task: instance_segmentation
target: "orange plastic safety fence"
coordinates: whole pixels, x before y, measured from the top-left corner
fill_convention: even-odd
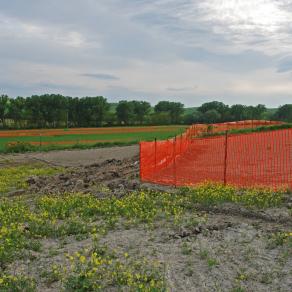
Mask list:
[[[206,125],[193,125],[184,135],[165,141],[143,142],[140,145],[140,170],[141,180],[155,183],[180,186],[193,185],[206,181],[210,181],[226,183],[242,187],[259,186],[266,186],[275,188],[286,187],[292,187],[292,129],[286,129],[274,131],[247,133],[249,134],[227,134],[222,136],[204,137],[206,138],[198,137],[199,132],[206,129]],[[221,129],[228,126],[225,124],[214,125]],[[247,127],[248,123],[241,122],[240,126]],[[229,129],[231,129],[230,123],[228,123]],[[256,121],[258,126],[260,121]],[[239,127],[238,122],[235,127]]]

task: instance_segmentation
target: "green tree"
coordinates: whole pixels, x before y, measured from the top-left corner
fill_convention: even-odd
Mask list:
[[[30,97],[27,97],[26,102],[26,109],[28,114],[28,118],[30,122],[30,126],[36,127],[40,128],[45,126],[45,123],[41,109],[42,108],[42,104],[40,96],[36,95],[34,95]]]
[[[266,107],[263,105],[260,104],[256,106],[245,106],[244,111],[244,119],[253,120],[258,119],[262,119],[266,111]]]
[[[109,109],[109,105],[106,99],[107,98],[105,98],[101,96],[96,96],[98,97],[94,97],[91,99],[92,107],[91,109],[92,113],[92,117],[94,122],[94,126],[98,126],[98,127],[102,126],[105,120],[106,113],[107,113]]]
[[[205,114],[209,111],[214,110],[218,113],[213,112],[212,111],[210,115],[207,115],[213,118],[214,118],[217,113],[220,115],[220,119],[215,122],[220,122],[229,121],[230,119],[230,117],[229,106],[224,104],[224,103],[216,101],[212,101],[212,102],[205,103],[201,105],[198,109],[201,113]],[[209,122],[212,123],[212,121],[205,118],[205,122]]]
[[[67,108],[68,104],[67,102],[67,98],[61,95],[51,94],[44,94],[46,95],[39,96],[39,99],[41,107],[40,108],[41,114],[43,118],[45,126],[52,127],[64,126],[66,124],[67,120],[67,112],[68,112]]]
[[[254,107],[253,113],[254,119],[262,119],[264,114],[267,110],[265,105],[261,104],[258,104],[258,105]]]
[[[134,115],[134,108],[133,103],[125,100],[123,100],[119,102],[116,108],[116,113],[118,121],[121,124],[129,125]]]
[[[221,121],[222,119],[221,115],[218,111],[214,109],[209,109],[211,110],[206,111],[204,115],[205,122],[208,123],[217,123]]]
[[[166,112],[156,112],[150,115],[150,123],[154,125],[167,125],[171,124],[171,118],[169,112],[165,111]]]
[[[8,112],[9,98],[7,95],[0,95],[0,120],[1,122],[3,127],[7,126],[6,125],[5,120],[7,116]]]
[[[116,125],[118,121],[117,122],[117,117],[115,112],[112,112],[108,111],[105,115],[104,120],[107,126],[112,126]]]
[[[22,97],[18,97],[15,99],[11,99],[8,108],[8,116],[13,120],[16,127],[21,128],[23,124],[27,117],[26,114],[26,99]]]
[[[204,122],[204,117],[202,113],[196,110],[195,111],[191,113],[184,116],[184,124],[190,125],[196,123],[200,123]]]
[[[132,101],[133,105],[133,111],[135,116],[135,120],[141,125],[142,125],[145,119],[145,118],[149,113],[151,109],[151,104],[145,101]]]
[[[236,121],[244,120],[245,118],[245,110],[246,106],[240,104],[236,104],[231,106],[230,111],[231,120]]]
[[[67,102],[68,100],[68,126],[71,127],[75,127],[80,126],[79,123],[79,111],[80,103],[79,98],[75,97],[76,98],[68,97]]]
[[[81,126],[85,127],[92,126],[102,126],[105,121],[106,113],[107,113],[109,109],[109,105],[104,97],[100,96],[95,96],[97,97],[85,97],[80,99],[78,103],[76,112],[78,116],[78,125]]]
[[[155,105],[154,110],[156,113],[165,112],[169,112],[170,108],[170,102],[168,101],[161,101],[159,102]]]
[[[292,122],[292,104],[286,104],[284,105],[279,107],[274,115],[274,118],[283,121],[288,122]]]
[[[170,117],[171,121],[172,124],[176,124],[181,122],[181,118],[184,111],[184,106],[182,103],[178,102],[161,101],[156,105],[155,105],[154,109],[156,113],[167,112],[168,112]]]

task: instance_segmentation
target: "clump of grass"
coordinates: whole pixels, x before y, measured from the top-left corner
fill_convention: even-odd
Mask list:
[[[208,258],[207,261],[208,266],[210,269],[213,268],[213,267],[218,265],[218,261],[216,259],[212,258]]]
[[[292,232],[278,232],[276,233],[275,233],[270,236],[269,235],[268,241],[267,248],[272,249],[277,247],[280,246],[286,245],[286,244],[292,248]]]
[[[181,249],[183,255],[190,255],[192,252],[192,247],[185,242],[183,242]]]
[[[204,249],[202,249],[201,251],[200,249],[199,255],[201,259],[206,261],[208,268],[211,269],[214,267],[219,265],[218,261],[214,258],[210,257],[209,251]]]
[[[61,266],[54,264],[47,270],[43,270],[40,275],[42,279],[43,278],[45,280],[46,284],[50,286],[50,285],[63,279],[64,275],[66,272],[66,268],[64,267],[62,268]]]
[[[25,189],[27,186],[26,179],[30,176],[55,175],[53,174],[55,174],[62,171],[62,168],[57,168],[36,166],[32,166],[24,165],[26,166],[9,167],[1,169],[0,174],[0,194],[3,193],[7,192],[13,188],[16,189]]]
[[[200,253],[199,254],[201,259],[207,259],[209,255],[209,252],[206,250],[200,250]]]
[[[239,286],[235,286],[237,287],[232,288],[231,292],[245,292],[246,291],[243,287]]]
[[[36,290],[35,280],[34,279],[23,276],[16,276],[3,274],[2,276],[0,273],[0,290],[4,292],[15,291],[31,292]]]
[[[4,148],[4,152],[9,153],[20,153],[33,151],[36,147],[27,142],[15,141],[17,142],[10,142],[6,144],[5,144]]]
[[[94,251],[88,251],[84,250],[68,256],[70,263],[71,270],[66,272],[70,274],[64,280],[64,286],[67,291],[91,291],[111,289],[116,288],[114,289],[129,291],[166,291],[165,282],[161,272],[161,268],[159,264],[150,262],[144,258],[134,260],[126,253],[119,255],[112,251],[105,249],[102,253]]]
[[[219,183],[208,182],[199,185],[193,188],[183,188],[182,193],[190,195],[192,198],[193,202],[202,204],[207,205],[213,205],[225,203],[225,202],[240,203],[248,207],[254,207],[263,208],[274,207],[280,205],[284,198],[285,190],[281,190],[275,191],[271,189],[267,188],[255,188],[239,189],[234,186],[226,185]]]

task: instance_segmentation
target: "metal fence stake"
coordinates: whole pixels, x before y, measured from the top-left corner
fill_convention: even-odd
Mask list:
[[[155,159],[155,169],[154,167],[155,170],[154,171],[156,175],[157,161],[157,138],[155,138],[155,143],[154,141],[155,145],[154,143],[155,151],[154,149],[155,153],[154,155]]]
[[[227,166],[228,150],[228,129],[225,134],[225,148],[224,146],[225,150],[224,163],[224,185],[228,184],[227,183]]]
[[[173,156],[174,172],[174,186],[176,187],[177,184],[176,179],[176,137],[175,135],[173,142]]]

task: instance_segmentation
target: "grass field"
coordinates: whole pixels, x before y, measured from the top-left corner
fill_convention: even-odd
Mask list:
[[[71,146],[83,148],[94,146],[100,146],[129,144],[133,144],[143,140],[145,141],[157,139],[161,140],[169,138],[181,133],[185,130],[185,126],[155,126],[151,127],[124,127],[102,128],[88,128],[66,129],[53,129],[31,130],[0,131],[0,152],[22,152],[20,151],[9,151],[8,143],[17,143],[15,142],[25,143],[32,146],[31,150],[37,149],[40,150],[49,150],[52,148],[57,149],[70,148]]]

